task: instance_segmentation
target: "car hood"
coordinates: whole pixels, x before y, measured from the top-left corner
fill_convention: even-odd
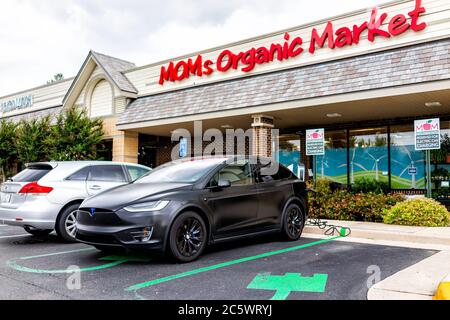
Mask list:
[[[143,199],[169,192],[181,189],[192,189],[193,185],[180,183],[136,183],[122,186],[109,190],[85,200],[81,206],[83,208],[98,208],[115,211],[120,209],[137,201]]]

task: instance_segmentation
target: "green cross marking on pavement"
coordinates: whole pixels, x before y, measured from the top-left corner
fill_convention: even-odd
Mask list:
[[[302,274],[294,273],[288,273],[283,276],[273,276],[269,274],[261,274],[256,277],[248,287],[248,289],[269,290],[277,291],[272,300],[286,300],[291,292],[325,293],[328,278],[328,274],[316,274],[312,277],[302,277]]]

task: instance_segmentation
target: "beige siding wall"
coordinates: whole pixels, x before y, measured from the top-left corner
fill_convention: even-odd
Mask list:
[[[113,105],[114,101],[113,96],[113,91],[111,86],[109,82],[105,80],[101,80],[96,86],[93,91],[90,103],[90,117],[98,117],[109,116],[113,114]]]
[[[85,85],[77,100],[76,101],[75,105],[85,105],[88,103],[85,101],[87,89],[87,86]],[[101,75],[103,75],[103,72],[101,68],[97,67],[96,67],[89,78],[89,79],[86,83],[86,84],[90,82],[89,81]]]
[[[321,23],[302,26],[270,35],[259,37],[248,41],[244,41],[201,52],[205,60],[209,59],[215,62],[219,54],[225,49],[230,49],[233,53],[245,52],[253,47],[268,46],[272,43],[284,43],[283,34],[287,31],[291,34],[291,39],[296,36],[302,37],[304,41],[303,47],[305,51],[299,56],[283,62],[275,61],[269,64],[259,65],[251,72],[246,74],[240,71],[233,70],[226,73],[214,72],[211,76],[197,77],[193,76],[189,79],[176,83],[166,82],[163,87],[158,83],[159,81],[161,67],[167,65],[169,61],[159,63],[135,69],[125,73],[138,90],[140,96],[147,95],[184,88],[219,81],[291,68],[354,56],[423,42],[445,38],[450,36],[450,0],[423,0],[422,4],[428,11],[419,19],[429,24],[424,31],[416,32],[410,30],[399,36],[388,39],[377,37],[374,43],[367,41],[367,30],[361,35],[361,42],[357,45],[349,46],[332,50],[328,48],[318,49],[313,55],[308,52],[312,29],[317,27],[320,33],[325,29],[327,21],[322,21]],[[333,23],[335,32],[338,28],[346,26],[351,28],[355,25],[360,25],[364,22],[369,20],[371,12],[367,10],[359,13],[346,15],[336,19],[330,19]],[[380,8],[378,17],[383,12],[390,14],[383,29],[386,29],[386,25],[392,17],[400,13],[406,14],[415,8],[415,0],[397,2]],[[185,60],[189,58],[197,58],[198,53],[172,60],[176,61]]]
[[[115,114],[119,114],[125,111],[125,110],[127,103],[127,98],[125,97],[117,97],[119,98],[115,98]]]
[[[34,97],[34,102],[33,106],[25,109],[20,110],[16,110],[6,113],[2,113],[0,110],[0,118],[7,116],[13,116],[21,114],[57,106],[62,105],[62,101],[70,86],[72,82],[72,79],[68,79],[54,84],[32,89],[22,92],[0,98],[0,105],[5,102],[18,98],[31,95]]]

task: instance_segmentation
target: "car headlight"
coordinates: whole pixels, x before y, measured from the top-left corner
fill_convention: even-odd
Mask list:
[[[155,202],[150,202],[133,205],[124,208],[124,210],[128,211],[129,212],[153,212],[162,210],[167,207],[170,202],[171,201],[153,201]]]

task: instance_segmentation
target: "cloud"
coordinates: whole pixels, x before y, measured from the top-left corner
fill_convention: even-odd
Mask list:
[[[311,1],[307,0],[219,0],[66,0],[2,0],[0,4],[0,38],[1,44],[0,61],[0,96],[46,83],[55,74],[61,72],[67,77],[75,76],[90,49],[132,61],[139,65],[146,64],[200,50],[328,17],[364,7],[370,7],[385,1],[381,0],[348,0],[344,1],[328,0]]]

